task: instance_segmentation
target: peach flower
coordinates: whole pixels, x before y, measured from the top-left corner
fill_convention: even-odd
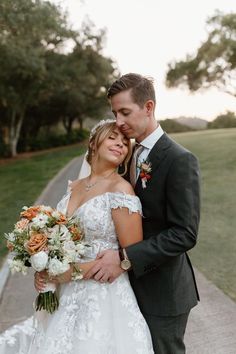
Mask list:
[[[38,206],[33,206],[31,207],[26,210],[22,212],[21,213],[20,215],[28,219],[28,220],[32,220],[33,218],[37,216],[37,215],[40,211],[40,207]]]
[[[32,255],[38,252],[45,250],[47,247],[47,236],[41,233],[33,233],[26,245],[26,249],[30,255]]]
[[[74,226],[71,226],[69,229],[70,233],[71,231],[72,236],[72,240],[75,241],[80,240],[82,237],[82,235],[78,228]]]
[[[21,220],[16,223],[16,228],[19,229],[23,230],[26,229],[27,225],[29,224],[29,220],[25,218],[22,218]]]
[[[7,247],[10,252],[12,252],[14,250],[14,246],[11,242],[7,241]]]
[[[65,216],[62,214],[60,215],[60,219],[59,219],[55,222],[58,224],[63,224],[67,221]]]

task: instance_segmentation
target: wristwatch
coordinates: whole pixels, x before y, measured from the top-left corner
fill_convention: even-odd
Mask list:
[[[121,261],[120,266],[123,270],[127,271],[131,268],[131,264],[130,260],[129,260],[125,249],[120,249],[119,251],[120,259]]]

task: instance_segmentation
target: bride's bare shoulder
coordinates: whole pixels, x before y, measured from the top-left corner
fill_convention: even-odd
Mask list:
[[[122,177],[121,176],[117,176],[116,180],[112,187],[112,192],[120,192],[128,194],[135,195],[132,185]]]

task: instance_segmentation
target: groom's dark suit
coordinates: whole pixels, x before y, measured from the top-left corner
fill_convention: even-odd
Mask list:
[[[139,176],[135,188],[135,193],[141,200],[143,211],[143,221],[144,241],[138,243],[125,248],[132,265],[132,269],[129,273],[131,282],[141,310],[149,325],[152,335],[155,352],[167,354],[183,353],[183,349],[174,343],[170,345],[169,349],[162,349],[161,336],[168,336],[167,332],[171,330],[171,326],[167,328],[161,328],[165,325],[155,325],[155,319],[160,322],[160,318],[174,318],[186,313],[186,320],[183,325],[184,331],[188,313],[192,307],[196,305],[199,298],[193,271],[189,258],[186,252],[195,245],[198,231],[200,198],[199,185],[199,171],[198,162],[193,154],[172,140],[164,133],[149,153],[148,160],[152,165],[151,178],[144,189]]]

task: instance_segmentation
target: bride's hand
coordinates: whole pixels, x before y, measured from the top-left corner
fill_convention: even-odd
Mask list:
[[[73,267],[74,266],[70,265],[70,268],[65,272],[59,275],[53,277],[52,275],[49,279],[49,283],[50,282],[57,284],[62,284],[70,282],[72,279]]]
[[[34,277],[34,284],[35,288],[38,292],[43,291],[48,280],[48,275],[47,271],[43,271],[39,272],[35,272]]]

